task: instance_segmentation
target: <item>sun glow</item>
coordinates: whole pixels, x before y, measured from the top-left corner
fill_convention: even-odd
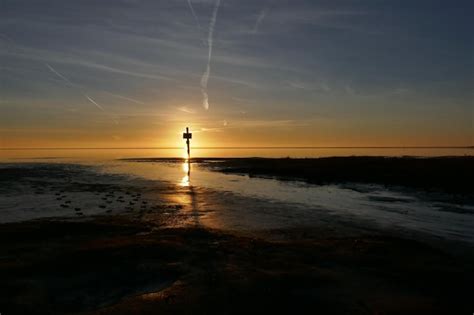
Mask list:
[[[190,172],[190,167],[189,163],[190,164],[188,160],[187,160],[183,162],[182,167],[184,173],[187,174]]]
[[[190,182],[189,177],[188,175],[185,175],[182,179],[180,183],[180,186],[184,187],[188,187],[190,186]]]
[[[186,163],[188,161],[189,157],[187,153],[187,149],[186,146],[184,146],[182,152],[182,156]]]
[[[188,159],[184,159],[186,160],[182,163],[182,169],[185,175],[181,180],[180,182],[180,186],[185,187],[189,187],[190,185],[190,177],[191,165],[189,160]]]

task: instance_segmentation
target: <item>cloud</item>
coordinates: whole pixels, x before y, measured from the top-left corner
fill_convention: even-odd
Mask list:
[[[274,127],[289,127],[306,126],[310,124],[310,123],[306,121],[296,120],[244,120],[240,121],[235,121],[232,126],[240,128],[259,127],[263,127],[267,128]]]
[[[213,42],[214,31],[217,18],[218,11],[220,4],[220,0],[217,0],[215,4],[212,16],[210,22],[209,26],[208,41],[208,59],[206,69],[201,79],[201,89],[203,100],[203,106],[207,111],[209,108],[209,98],[207,88],[208,90],[208,83],[211,72],[211,66],[210,68],[212,56]]]
[[[266,6],[260,13],[257,18],[255,22],[255,24],[252,31],[254,34],[258,33],[259,28],[261,24],[265,18],[269,10],[268,6],[267,8]]]
[[[195,20],[196,24],[197,25],[200,30],[201,28],[201,24],[200,26],[199,20],[196,14],[192,4],[191,0],[187,0],[188,6]]]
[[[93,104],[98,108],[103,111],[105,112],[104,108],[100,105],[94,100],[89,96],[86,94],[85,93],[85,97]]]
[[[185,113],[191,114],[195,114],[197,112],[194,110],[190,109],[185,106],[181,106],[183,107],[178,107],[178,110]]]
[[[75,87],[75,85],[68,79],[64,76],[58,72],[51,66],[47,63],[45,63],[45,64],[51,72],[52,72],[57,76],[63,80],[65,82],[72,87]]]
[[[314,83],[313,82],[309,83],[295,80],[297,81],[288,81],[289,86],[295,89],[297,89],[316,92],[329,92],[331,89],[327,83],[326,82]]]
[[[60,73],[50,65],[46,62],[45,64],[51,72],[52,72],[60,78],[65,82],[72,87],[77,88],[83,88],[82,86],[72,83],[70,80]],[[100,92],[106,93],[106,94],[111,96],[117,98],[129,101],[137,104],[144,105],[145,103],[141,101],[128,97],[119,94],[113,93],[106,91],[100,90]],[[99,107],[102,111],[104,109],[99,105],[87,95],[83,95],[88,99],[95,105]]]
[[[49,64],[45,64],[52,73],[53,73],[60,78],[65,82],[71,87],[73,88],[77,88],[78,87],[74,84],[66,77],[60,73],[50,65]],[[79,91],[88,101],[94,105],[99,109],[104,112],[106,112],[104,108],[93,99],[82,91],[82,90],[79,89]],[[119,123],[115,120],[113,120],[117,123]]]
[[[227,120],[223,120],[218,127],[203,127],[199,129],[194,131],[195,133],[206,132],[223,132],[227,129],[253,128],[290,128],[308,126],[315,123],[310,120],[305,121],[295,120],[240,120],[232,121],[232,124],[229,124]],[[201,122],[202,124],[209,125],[215,125],[215,122],[206,120]]]
[[[211,132],[223,132],[223,128],[222,127],[208,128],[204,127],[194,131],[192,131],[196,133]]]
[[[106,65],[92,61],[91,58],[87,59],[87,57],[66,55],[66,54],[39,49],[31,49],[17,45],[16,45],[21,51],[14,52],[0,51],[0,55],[9,56],[13,56],[17,58],[21,58],[33,60],[45,63],[51,62],[69,64],[82,66],[98,70],[102,70],[107,72],[126,75],[141,78],[151,79],[155,80],[176,81],[176,80],[167,76],[142,72]],[[131,64],[131,66],[136,66],[140,65],[141,67],[152,66],[148,64],[139,63],[135,64]],[[115,59],[111,56],[109,56],[110,60]]]
[[[145,105],[146,104],[142,101],[132,98],[124,96],[119,94],[113,93],[106,91],[101,90],[101,92],[105,93],[113,97],[124,100],[132,102],[136,104],[143,105]]]

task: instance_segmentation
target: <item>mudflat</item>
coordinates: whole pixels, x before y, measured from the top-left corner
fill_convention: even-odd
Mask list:
[[[250,234],[220,230],[190,224],[179,226],[171,224],[180,218],[180,205],[161,202],[153,205],[143,199],[150,187],[130,186],[120,177],[113,181],[108,178],[99,180],[102,175],[88,175],[86,171],[69,166],[60,168],[42,165],[13,169],[3,172],[2,182],[9,183],[1,189],[5,195],[15,195],[15,190],[35,185],[39,195],[50,190],[57,205],[51,202],[51,207],[68,206],[64,211],[77,212],[77,216],[45,218],[0,224],[0,240],[2,251],[0,257],[0,313],[7,314],[237,314],[245,313],[310,314],[469,314],[474,308],[471,295],[474,278],[473,249],[465,244],[454,251],[447,250],[446,244],[430,243],[391,234],[381,230],[329,229],[318,227],[299,227],[269,230],[264,233]],[[102,213],[92,212],[89,216],[86,202],[79,211],[74,208],[75,198],[93,198],[107,206]],[[167,187],[166,193],[175,188]]]

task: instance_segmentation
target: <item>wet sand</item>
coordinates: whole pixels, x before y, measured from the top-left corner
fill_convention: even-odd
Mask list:
[[[191,163],[197,163],[210,169],[221,172],[276,178],[283,180],[302,180],[314,184],[367,183],[415,188],[430,191],[437,191],[461,194],[474,194],[474,188],[470,184],[471,176],[474,172],[474,156],[438,157],[388,157],[366,156],[350,156],[348,157],[295,158],[192,158]],[[147,158],[145,159],[125,159],[130,161],[141,162],[165,161],[172,162],[182,162],[182,159],[159,158]]]
[[[67,166],[63,170],[43,165],[25,169],[19,168],[2,171],[0,192],[3,196],[17,194],[35,184],[34,194],[60,196],[46,204],[71,215],[0,224],[0,240],[2,251],[0,257],[0,313],[5,314],[220,314],[260,313],[385,314],[470,314],[474,308],[471,296],[474,273],[474,255],[472,247],[461,247],[455,252],[446,250],[443,243],[427,243],[395,236],[386,232],[339,225],[275,229],[253,234],[226,231],[195,224],[192,216],[184,217],[179,200],[168,197],[176,194],[175,187],[139,185],[120,177],[111,178],[107,175],[87,174],[87,170]],[[77,212],[74,205],[83,199],[97,198]],[[59,205],[71,205],[63,209]]]

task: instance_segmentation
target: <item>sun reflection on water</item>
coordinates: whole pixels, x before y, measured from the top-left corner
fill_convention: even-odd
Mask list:
[[[178,185],[185,189],[180,190],[180,193],[175,196],[177,201],[181,204],[188,205],[189,207],[185,207],[184,211],[188,213],[192,219],[193,224],[200,225],[200,217],[197,198],[197,194],[194,188],[190,183],[191,165],[190,159],[186,158],[183,162],[181,166],[184,175]]]
[[[190,185],[190,179],[191,165],[189,160],[187,159],[186,158],[182,164],[182,169],[185,174],[186,175],[182,178],[180,182],[180,186],[185,187],[189,187]]]

